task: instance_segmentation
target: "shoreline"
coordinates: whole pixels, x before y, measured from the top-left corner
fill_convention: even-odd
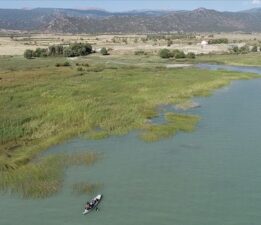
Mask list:
[[[146,140],[159,140],[163,138],[172,136],[178,131],[192,131],[194,126],[190,127],[190,122],[196,124],[197,118],[187,117],[180,115],[168,115],[170,123],[163,126],[158,126],[154,124],[147,126],[146,121],[157,116],[156,107],[162,104],[183,104],[195,97],[212,95],[213,91],[230,84],[232,80],[252,79],[256,78],[253,74],[224,71],[215,71],[201,70],[193,67],[189,67],[183,70],[179,68],[172,70],[165,68],[145,68],[121,66],[113,69],[107,64],[101,71],[98,65],[90,63],[82,75],[77,75],[77,66],[73,64],[68,68],[58,68],[54,66],[56,59],[62,62],[63,58],[41,59],[30,61],[19,59],[23,64],[16,65],[16,58],[12,58],[8,63],[12,63],[17,66],[17,70],[2,73],[1,77],[6,91],[6,100],[9,96],[9,91],[18,93],[18,96],[12,97],[16,100],[24,96],[25,102],[30,102],[34,114],[41,118],[40,124],[38,119],[28,118],[16,128],[31,127],[39,124],[36,130],[29,130],[33,136],[23,133],[22,138],[15,138],[15,144],[22,144],[23,139],[33,140],[25,145],[12,151],[5,150],[11,156],[0,155],[0,165],[2,172],[15,171],[30,163],[32,159],[47,148],[60,143],[78,135],[92,133],[92,137],[101,138],[116,135],[125,135],[134,129],[147,130]],[[30,64],[38,61],[43,65],[33,71],[29,72]],[[23,109],[14,114],[23,118]],[[7,102],[10,106],[16,107],[16,101]],[[9,82],[10,72],[15,81]],[[28,111],[27,104],[24,104],[24,111]],[[25,69],[21,73],[19,66]],[[34,139],[35,134],[41,138]],[[120,75],[116,77],[115,70]],[[38,98],[28,98],[28,95]],[[14,144],[9,141],[10,147]],[[95,128],[100,128],[101,133]],[[14,131],[11,125],[10,131]],[[32,79],[36,82],[30,83]],[[174,125],[180,122],[179,126]],[[66,100],[64,104],[61,100]],[[12,115],[10,110],[8,115]],[[52,125],[56,124],[57,128]],[[43,102],[48,105],[41,104]],[[8,125],[4,129],[8,129]]]

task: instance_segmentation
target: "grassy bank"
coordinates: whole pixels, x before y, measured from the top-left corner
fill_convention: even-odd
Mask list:
[[[231,80],[242,79],[250,79],[254,75],[231,72],[198,70],[194,68],[180,69],[167,69],[163,67],[145,66],[141,67],[133,65],[117,65],[94,58],[81,58],[70,61],[71,66],[54,66],[58,63],[62,63],[68,60],[64,58],[43,58],[28,60],[18,57],[0,58],[0,103],[3,108],[0,115],[0,154],[1,170],[15,170],[28,163],[37,152],[70,137],[85,133],[96,138],[106,137],[110,135],[120,135],[125,134],[131,130],[143,128],[147,121],[157,114],[156,107],[161,104],[179,104],[187,101],[195,96],[206,96],[216,89],[229,84]],[[83,68],[79,71],[77,64]],[[150,63],[148,58],[145,63]],[[141,63],[143,58],[139,58]]]

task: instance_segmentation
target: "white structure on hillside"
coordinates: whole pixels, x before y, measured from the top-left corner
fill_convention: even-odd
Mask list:
[[[203,48],[208,45],[208,42],[204,40],[201,42],[201,47]]]

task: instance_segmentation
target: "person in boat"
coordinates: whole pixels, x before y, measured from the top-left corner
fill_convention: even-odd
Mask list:
[[[92,207],[90,202],[87,202],[85,206],[85,209],[88,210]]]
[[[91,201],[90,206],[93,207],[94,207],[95,203],[96,205],[96,200],[92,200],[94,201]]]

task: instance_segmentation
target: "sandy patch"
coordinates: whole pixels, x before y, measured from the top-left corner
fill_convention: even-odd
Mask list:
[[[189,67],[193,66],[193,64],[166,64],[166,67],[169,68],[180,68]]]

